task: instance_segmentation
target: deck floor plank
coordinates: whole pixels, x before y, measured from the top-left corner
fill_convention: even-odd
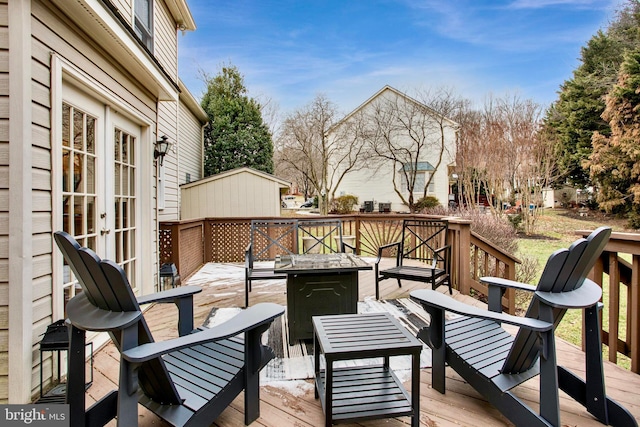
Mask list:
[[[509,422],[478,393],[450,368],[446,370],[446,394],[441,394],[431,388],[431,369],[426,368],[421,371],[420,412],[421,426],[511,426]],[[309,380],[305,392],[291,391],[289,385],[281,387],[275,384],[261,386],[261,416],[251,426],[276,427],[313,427],[324,424],[324,415],[319,400],[314,399],[313,389]],[[204,287],[202,293],[196,295],[194,301],[195,326],[201,325],[213,307],[242,307],[244,303],[244,281],[235,283],[222,283]],[[623,404],[636,418],[640,418],[640,376],[629,372],[609,362],[605,362],[606,382],[608,394]],[[109,391],[117,387],[118,377],[119,355],[111,343],[95,352],[94,382],[87,394],[87,406]],[[159,341],[177,336],[177,310],[172,304],[152,306],[144,313],[155,339]],[[602,426],[580,405],[561,392],[561,420],[563,425]],[[250,300],[251,305],[261,302],[274,302],[286,305],[286,286],[280,281],[255,282]],[[584,376],[584,355],[579,348],[561,340],[557,340],[558,363],[568,367],[579,375]],[[221,427],[243,426],[243,395],[241,394],[211,425]],[[407,297],[411,290],[424,288],[424,283],[403,281],[403,285],[400,289],[395,280],[386,280],[380,283],[381,297],[387,299]],[[516,388],[516,394],[537,409],[539,399],[539,383],[535,378]],[[411,425],[409,417],[400,417],[396,419],[373,420],[339,425],[347,427],[372,427],[385,426],[395,427]],[[373,271],[361,271],[359,295],[360,300],[375,295]],[[139,404],[139,427],[162,427],[168,425]],[[454,298],[468,302],[469,298],[454,291]],[[116,426],[114,420],[108,426]]]

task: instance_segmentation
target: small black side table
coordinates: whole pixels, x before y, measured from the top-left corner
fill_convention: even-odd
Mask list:
[[[335,422],[339,422],[403,416],[412,416],[412,427],[419,427],[420,352],[423,344],[388,313],[313,316],[314,336],[314,367],[316,383],[315,397],[320,398],[325,414],[325,426],[329,427]],[[411,395],[406,390],[389,365],[389,356],[412,355]],[[368,359],[366,358],[383,358],[383,363],[378,366],[370,366],[334,368],[333,363],[340,360]],[[326,365],[324,370],[320,369],[320,354],[324,354]]]
[[[57,352],[57,362],[58,382],[60,385],[61,359],[61,352],[68,351],[69,347],[69,331],[64,319],[61,319],[48,326],[43,338],[40,342],[40,397],[36,403],[64,403],[65,399],[65,393],[57,387],[45,395],[43,395],[43,352],[48,351],[53,352]],[[91,386],[93,379],[93,343],[90,342],[85,345],[89,346],[90,354],[90,378],[85,387],[87,389]]]

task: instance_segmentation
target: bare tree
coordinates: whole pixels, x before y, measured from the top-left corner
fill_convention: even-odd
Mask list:
[[[554,153],[554,142],[550,135],[543,134],[540,129],[541,107],[531,100],[523,100],[516,96],[507,96],[499,99],[488,97],[481,111],[467,111],[458,118],[462,125],[457,154],[457,170],[467,202],[476,201],[481,189],[485,192],[493,209],[495,205],[499,214],[503,203],[493,203],[495,198],[500,202],[507,198],[518,199],[522,206],[522,216],[524,229],[527,234],[533,233],[539,212],[537,207],[542,200],[542,190],[552,184],[556,177],[556,163]]]
[[[453,153],[449,152],[449,138],[454,138],[459,126],[450,119],[462,107],[462,100],[456,97],[447,89],[419,92],[416,99],[391,89],[383,93],[364,109],[362,138],[366,141],[380,161],[392,162],[395,173],[391,177],[396,194],[413,213],[417,207],[414,193],[418,192],[426,196],[435,173],[440,167],[447,167],[445,160],[453,158]],[[424,164],[427,158],[435,163],[432,170],[426,170]]]
[[[361,132],[361,124],[354,118],[340,122],[340,126],[333,126],[338,123],[339,114],[336,106],[323,95],[317,95],[312,102],[288,115],[283,121],[281,131],[276,139],[276,149],[279,167],[288,171],[291,175],[300,177],[308,182],[319,197],[319,207],[322,214],[328,214],[329,199],[334,198],[336,189],[346,174],[364,166],[364,144],[359,136]]]

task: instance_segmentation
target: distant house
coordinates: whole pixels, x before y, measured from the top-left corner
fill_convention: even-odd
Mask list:
[[[202,127],[208,118],[178,78],[178,36],[181,30],[195,30],[195,23],[185,0],[0,0],[0,101],[3,107],[0,122],[0,309],[0,403],[27,403],[38,393],[41,368],[46,384],[57,374],[51,353],[46,353],[41,367],[38,343],[49,324],[65,317],[65,304],[76,292],[75,279],[52,240],[52,231],[65,230],[101,255],[122,264],[137,295],[154,292],[158,279],[158,220],[179,219],[179,184],[202,177]],[[173,147],[163,159],[154,157],[155,143],[165,135]]]
[[[181,185],[181,219],[186,219],[217,217],[247,217],[280,216],[281,196],[290,187],[290,183],[267,173],[247,167],[241,167],[208,177],[198,181]]]
[[[555,208],[576,206],[578,203],[578,191],[573,187],[569,185],[565,185],[560,188],[555,189],[551,188],[545,188],[542,195],[544,202],[544,207]]]
[[[406,201],[409,195],[406,189],[405,179],[402,170],[416,170],[416,184],[414,188],[414,199],[417,200],[423,196],[425,185],[431,175],[433,178],[427,188],[427,195],[436,197],[443,206],[447,206],[451,184],[449,174],[450,167],[454,165],[458,124],[439,114],[405,94],[387,85],[379,91],[349,114],[333,129],[334,132],[343,124],[357,116],[366,120],[377,109],[386,103],[401,108],[408,105],[412,108],[418,107],[432,117],[432,126],[428,127],[434,129],[442,127],[444,138],[444,150],[433,149],[424,149],[422,153],[414,157],[417,161],[402,164],[389,160],[377,161],[368,167],[348,172],[336,189],[336,196],[349,194],[358,197],[360,203],[374,202],[374,210],[378,210],[379,203],[390,206],[391,211],[409,211],[408,206],[404,204],[394,188],[394,180]],[[394,136],[393,144],[398,148],[415,149],[415,145],[405,133],[397,132]],[[438,131],[427,137],[431,139],[428,146],[434,148],[439,142],[442,134]],[[442,150],[442,159],[438,158]]]

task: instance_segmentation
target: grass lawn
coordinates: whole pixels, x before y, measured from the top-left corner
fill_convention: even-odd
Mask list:
[[[523,236],[518,239],[519,256],[527,256],[538,260],[538,275],[532,285],[536,283],[548,258],[555,250],[567,247],[578,238],[575,231],[580,230],[592,230],[600,226],[607,225],[612,227],[614,231],[630,231],[625,229],[626,220],[612,219],[603,215],[582,217],[572,215],[566,210],[548,209],[539,217],[536,230],[537,235],[529,237]],[[581,346],[582,334],[582,316],[580,310],[568,310],[565,316],[556,331],[557,336],[577,345]],[[621,298],[622,302],[620,324],[620,331],[624,334],[626,321],[626,294],[622,293]],[[605,306],[603,320],[605,331],[608,327],[607,307],[608,297],[608,287],[605,282],[603,299]],[[618,365],[630,369],[630,359],[618,353]],[[608,346],[603,346],[603,352],[608,359]]]

